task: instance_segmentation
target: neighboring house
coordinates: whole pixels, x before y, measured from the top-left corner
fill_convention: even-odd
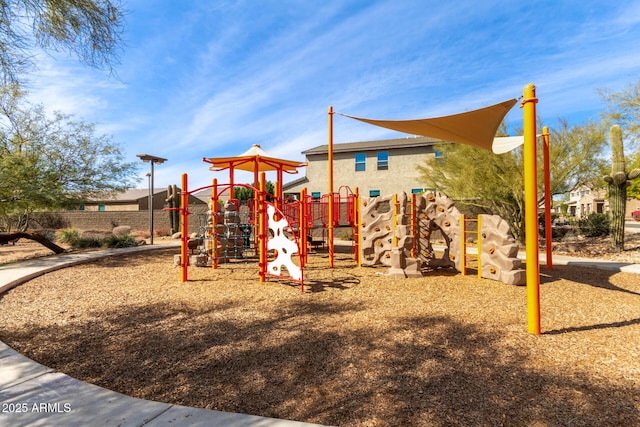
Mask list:
[[[95,199],[78,206],[75,210],[84,211],[147,211],[149,204],[149,189],[132,189],[121,193],[117,193],[113,196],[102,199]],[[167,188],[154,189],[153,202],[154,210],[160,210],[167,206],[167,202],[165,200],[167,196]],[[189,201],[189,205],[207,204],[200,199],[191,195]]]
[[[597,189],[593,189],[587,186],[583,186],[571,192],[568,204],[568,215],[577,218],[583,218],[592,213],[608,213],[610,210],[608,196],[606,187]],[[633,211],[640,209],[640,199],[628,198],[626,202],[625,217],[629,219],[633,218]]]
[[[424,164],[427,158],[442,155],[433,147],[443,142],[437,139],[425,137],[408,137],[399,139],[333,144],[333,173],[334,191],[338,192],[340,187],[347,186],[354,192],[357,187],[361,196],[370,197],[404,192],[408,194],[426,191],[416,166]],[[328,193],[328,145],[322,145],[302,152],[306,157],[307,166],[305,176],[285,184],[283,188],[285,195],[296,196],[306,187],[308,194],[316,198]]]
[[[568,205],[568,214],[576,218],[583,218],[592,213],[606,213],[609,209],[609,203],[606,197],[608,191],[604,188],[594,189],[587,186],[582,186],[572,191],[571,190]]]

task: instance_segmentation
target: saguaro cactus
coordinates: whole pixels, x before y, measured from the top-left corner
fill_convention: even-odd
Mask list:
[[[180,208],[181,202],[181,197],[176,185],[170,185],[167,189],[167,196],[166,201],[169,208]],[[178,232],[180,228],[180,212],[177,210],[169,210],[171,232],[174,233]]]
[[[604,180],[608,183],[609,191],[609,198],[611,217],[610,229],[611,233],[611,242],[614,249],[618,251],[624,250],[624,235],[625,219],[626,197],[626,190],[630,183],[629,181],[640,176],[640,169],[634,169],[628,173],[625,171],[625,161],[623,149],[622,130],[617,124],[610,128],[610,137],[612,148],[612,163],[611,174],[604,177]]]

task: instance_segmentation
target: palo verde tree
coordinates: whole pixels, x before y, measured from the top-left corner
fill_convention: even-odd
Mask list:
[[[254,190],[247,187],[240,186],[238,187],[234,187],[234,198],[235,198],[241,201],[245,201],[254,198]],[[272,195],[274,194],[275,186],[272,181],[267,181],[265,184],[265,188],[267,193]],[[253,183],[252,186],[258,188],[259,184]]]
[[[600,90],[601,97],[607,102],[607,109],[603,117],[612,125],[616,125],[620,126],[630,147],[637,148],[640,138],[640,80],[634,84],[629,85],[620,91],[616,92],[608,90]]]
[[[119,57],[118,50],[122,44],[122,34],[124,26],[124,13],[118,0],[2,0],[0,4],[0,68],[2,83],[7,84],[21,83],[28,71],[34,67],[35,63],[34,47],[38,47],[51,51],[65,51],[73,53],[84,63],[93,67],[112,70]]]
[[[630,185],[627,188],[627,197],[640,199],[640,180],[636,179],[637,180],[630,181]],[[640,152],[636,152],[635,155],[629,156],[629,160],[628,164],[630,169],[640,169]]]
[[[92,197],[102,196],[106,193],[125,190],[134,184],[137,163],[125,162],[118,146],[106,135],[98,135],[93,124],[73,120],[71,116],[58,112],[50,116],[46,115],[42,106],[27,103],[22,92],[14,86],[10,87],[0,87],[0,229],[10,231],[12,227],[24,232],[29,214],[36,211],[63,209],[81,203]]]
[[[619,125],[625,136],[625,143],[627,147],[631,149],[632,154],[628,156],[629,160],[627,163],[631,169],[636,169],[640,168],[640,127],[640,80],[634,84],[630,84],[618,92],[607,90],[600,90],[601,97],[607,102],[607,109],[603,117],[612,125]],[[640,180],[632,180],[627,188],[627,197],[640,198]]]
[[[424,165],[417,166],[425,186],[441,192],[452,198],[462,207],[472,208],[477,211],[498,214],[510,224],[514,238],[524,241],[524,171],[522,147],[503,154],[495,154],[489,151],[466,145],[445,143],[437,147],[443,156],[429,158]],[[601,154],[606,141],[603,124],[589,122],[583,125],[571,127],[566,120],[560,119],[558,129],[551,129],[550,159],[551,195],[563,194],[579,186],[599,178],[602,164]],[[539,144],[538,155],[538,190],[539,202],[543,201],[544,195],[543,191],[542,148]],[[504,135],[504,125],[499,131],[498,135]]]

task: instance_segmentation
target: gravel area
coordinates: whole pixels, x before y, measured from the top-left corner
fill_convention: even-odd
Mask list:
[[[303,295],[297,285],[272,279],[260,284],[256,263],[224,264],[218,270],[191,267],[189,283],[181,284],[179,270],[173,266],[174,249],[106,259],[46,274],[0,296],[0,339],[32,359],[72,376],[131,396],[191,406],[342,426],[377,426],[400,425],[425,426],[475,425],[538,426],[637,426],[640,414],[640,275],[557,265],[550,271],[541,266],[541,311],[543,335],[527,334],[526,288],[437,270],[422,279],[390,279],[381,275],[386,269],[358,268],[346,254],[338,254],[335,269],[329,269],[326,253],[313,254],[305,271],[306,291]],[[636,260],[640,247],[629,239],[629,249],[621,255]]]

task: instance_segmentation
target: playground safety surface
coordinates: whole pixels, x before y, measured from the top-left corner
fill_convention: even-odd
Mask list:
[[[347,254],[339,253],[335,269],[329,269],[326,252],[311,256],[303,295],[294,284],[273,280],[259,284],[256,263],[228,263],[215,272],[209,268],[191,268],[189,283],[179,284],[179,269],[172,266],[175,249],[114,257],[46,274],[0,296],[0,339],[25,355],[56,371],[130,396],[181,405],[340,426],[393,425],[634,425],[640,417],[640,346],[640,274],[556,264],[550,272],[541,266],[542,336],[527,334],[526,289],[437,270],[422,279],[389,279],[383,275],[386,269],[357,268]]]

